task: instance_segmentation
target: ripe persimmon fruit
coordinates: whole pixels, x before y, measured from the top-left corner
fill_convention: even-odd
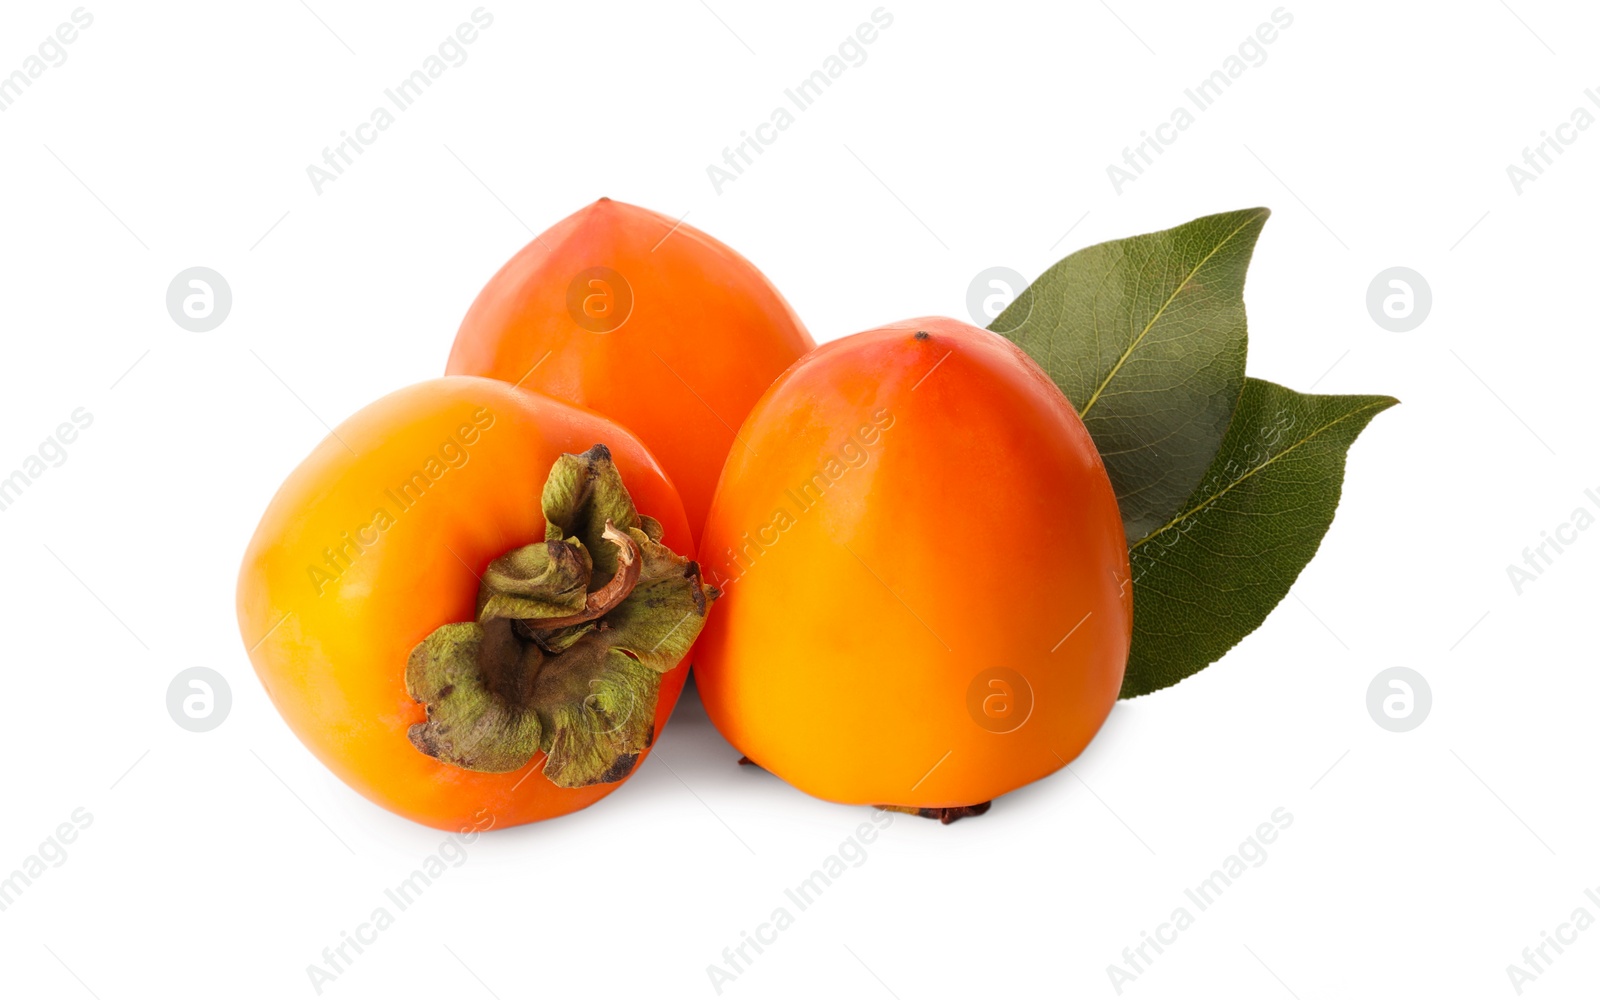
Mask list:
[[[494,377],[596,410],[635,432],[660,461],[682,497],[693,534],[698,537],[720,471],[748,409],[786,367],[815,345],[788,303],[754,265],[727,246],[693,227],[643,208],[603,198],[552,226],[510,259],[482,290],[461,323],[447,365],[447,373]]]
[[[989,800],[1065,766],[1090,742],[1118,697],[1132,631],[1125,536],[1113,490],[1090,436],[1063,394],[1024,352],[998,335],[946,318],[910,320],[825,344],[786,371],[751,410],[722,474],[700,546],[701,564],[724,595],[698,643],[694,673],[707,711],[720,732],[749,759],[810,794],[841,803],[887,805],[948,820],[984,809]]]
[[[318,445],[274,495],[245,553],[236,595],[240,630],[257,673],[276,707],[303,743],[347,784],[390,811],[443,830],[515,825],[579,810],[614,790],[646,753],[676,703],[689,667],[683,661],[717,593],[703,584],[696,564],[673,553],[691,546],[680,498],[655,460],[633,435],[596,413],[485,378],[446,377],[403,388],[358,412]]]

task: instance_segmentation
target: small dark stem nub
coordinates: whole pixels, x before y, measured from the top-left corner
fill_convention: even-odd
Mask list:
[[[948,825],[962,818],[980,816],[988,812],[993,801],[986,801],[977,804],[966,806],[929,808],[887,805],[882,805],[875,807],[884,810],[938,820],[942,825]]]

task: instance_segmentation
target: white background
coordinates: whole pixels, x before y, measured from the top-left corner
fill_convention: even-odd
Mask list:
[[[981,269],[1004,264],[1032,277],[1072,249],[1238,207],[1273,206],[1248,282],[1252,373],[1296,388],[1399,396],[1352,449],[1342,507],[1320,553],[1264,627],[1203,675],[1118,708],[1072,770],[1000,799],[988,816],[948,826],[902,817],[722,995],[752,997],[1116,996],[1106,972],[1279,806],[1293,826],[1123,994],[1142,997],[1512,997],[1507,968],[1600,886],[1594,627],[1599,530],[1586,533],[1518,596],[1505,571],[1600,488],[1594,425],[1597,127],[1518,195],[1505,170],[1600,87],[1600,17],[1554,0],[1286,5],[1294,25],[1138,180],[1118,195],[1105,172],[1270,15],[1274,3],[888,5],[894,25],[744,176],[717,195],[705,170],[871,15],[874,1],[488,5],[494,25],[342,178],[317,195],[304,171],[469,17],[475,3],[92,4],[94,23],[0,118],[6,196],[0,202],[0,471],[15,468],[78,406],[95,422],[0,520],[6,765],[0,798],[0,874],[18,864],[80,806],[94,823],[0,918],[0,991],[14,997],[313,997],[305,968],[356,926],[442,837],[371,806],[324,770],[281,723],[254,677],[234,625],[238,557],[273,488],[334,424],[390,389],[440,373],[456,324],[484,280],[534,233],[602,194],[683,216],[757,262],[822,341],[911,315],[966,315],[966,286]],[[706,971],[871,814],[809,799],[772,776],[738,767],[691,694],[637,777],[594,809],[484,838],[323,994],[346,997],[716,996]],[[1420,670],[1433,687],[1433,714],[1413,733],[1384,732],[1364,708],[1372,676],[1395,664]],[[206,735],[180,730],[163,704],[173,674],[199,664],[232,684],[232,716]],[[163,305],[173,275],[201,264],[232,284],[233,313],[209,334],[180,330]],[[1372,276],[1400,264],[1427,277],[1435,305],[1416,331],[1381,330],[1364,305]],[[10,73],[73,11],[71,0],[0,9],[0,73]],[[1589,997],[1600,978],[1600,927],[1583,932],[1526,995]]]

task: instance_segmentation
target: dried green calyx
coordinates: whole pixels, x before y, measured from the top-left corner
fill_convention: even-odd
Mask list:
[[[421,752],[470,771],[508,772],[522,768],[541,750],[547,755],[542,773],[561,788],[621,781],[652,742],[660,676],[677,665],[692,645],[718,592],[702,581],[698,565],[661,544],[661,523],[638,514],[606,447],[598,444],[581,455],[563,455],[554,465],[543,489],[542,506],[547,522],[545,540],[510,551],[492,562],[481,578],[476,621],[442,625],[412,650],[405,675],[408,694],[427,708],[428,720],[410,727],[409,739]]]

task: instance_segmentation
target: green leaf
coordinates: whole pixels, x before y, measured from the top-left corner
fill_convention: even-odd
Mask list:
[[[1075,252],[1046,271],[989,326],[1016,343],[1043,367],[1078,410],[1101,455],[1118,498],[1128,540],[1135,543],[1175,515],[1206,474],[1228,427],[1245,381],[1246,319],[1242,293],[1248,264],[1269,209],[1256,208],[1200,218],[1172,229],[1100,244]]]
[[[1317,550],[1339,503],[1347,450],[1372,418],[1398,401],[1377,395],[1307,395],[1253,377],[1248,379],[1231,425],[1206,476],[1175,516],[1130,546],[1130,569],[1135,598],[1132,645],[1121,697],[1134,697],[1174,684],[1208,666],[1255,629],[1282,599]]]

